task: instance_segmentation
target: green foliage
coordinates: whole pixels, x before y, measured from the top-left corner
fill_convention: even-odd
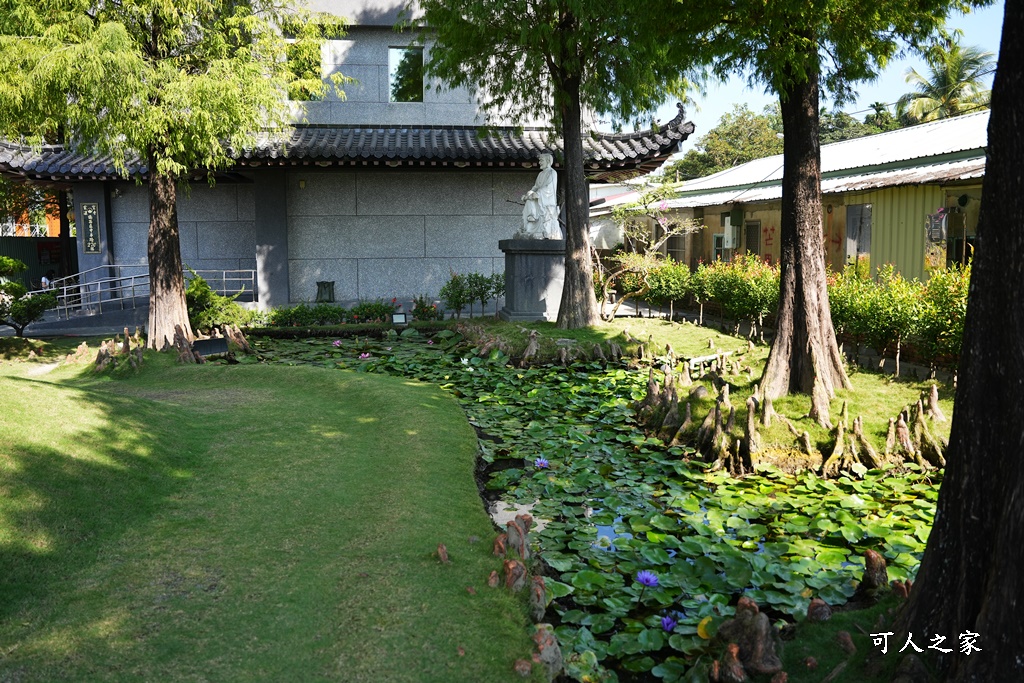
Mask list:
[[[924,76],[911,67],[906,74],[906,81],[914,89],[900,98],[897,104],[897,116],[908,125],[951,117],[983,110],[988,108],[992,91],[984,88],[984,76],[995,69],[995,55],[976,46],[960,46],[958,37],[942,31],[939,38],[931,43],[923,52],[928,66],[928,74]]]
[[[474,301],[479,301],[481,306],[481,314],[482,314],[486,303],[492,296],[492,283],[490,277],[476,272],[466,274],[465,279],[466,291],[466,295],[469,300],[472,316],[472,305]]]
[[[689,267],[684,264],[669,260],[663,261],[648,274],[649,289],[648,298],[653,302],[663,305],[685,300],[690,293],[691,276]]]
[[[767,3],[760,0],[730,0],[693,6],[678,19],[687,26],[680,37],[685,38],[689,29],[708,47],[700,55],[709,62],[713,72],[721,76],[736,74],[748,77],[751,82],[764,83],[774,92],[782,95],[819,73],[836,104],[851,99],[853,83],[872,79],[906,44],[902,41],[917,42],[925,40],[954,9],[965,8],[969,3],[956,0],[924,0],[912,3],[873,3],[868,10],[860,0],[789,0]]]
[[[878,271],[876,285],[869,293],[866,309],[866,339],[880,354],[888,350],[897,350],[904,340],[910,339],[918,333],[923,313],[922,286],[918,280],[907,281],[895,270],[891,264],[887,264]]]
[[[0,89],[8,94],[0,100],[0,134],[15,139],[24,133],[37,142],[45,140],[59,127],[80,153],[109,155],[114,166],[124,174],[131,159],[155,158],[150,171],[175,177],[199,169],[221,168],[231,163],[230,150],[252,145],[259,131],[285,124],[290,114],[282,93],[295,81],[311,94],[322,94],[327,87],[319,74],[319,45],[324,36],[341,36],[345,21],[334,16],[310,14],[288,2],[213,0],[182,0],[172,3],[151,0],[129,3],[72,2],[17,0],[0,27]],[[293,72],[286,53],[305,55]],[[310,56],[316,53],[316,78],[309,78]],[[284,25],[289,29],[289,41],[278,28]]]
[[[708,266],[705,272],[706,282],[711,298],[721,306],[726,317],[738,322],[744,320],[749,321],[752,326],[760,324],[765,316],[773,312],[777,306],[779,298],[779,271],[777,267],[769,265],[753,254],[748,253],[729,262],[717,261]]]
[[[0,255],[0,278],[9,278],[19,274],[27,270],[27,264],[15,258]]]
[[[610,114],[623,123],[655,109],[669,96],[684,97],[687,84],[683,76],[689,58],[683,49],[668,40],[670,27],[663,17],[674,10],[673,3],[648,2],[642,5],[626,0],[612,0],[600,3],[566,2],[562,0],[521,0],[498,5],[482,0],[454,4],[443,0],[425,0],[419,3],[423,23],[431,28],[432,45],[426,71],[456,87],[466,86],[487,94],[484,106],[513,120],[552,120],[559,124],[567,99],[571,99],[570,83],[578,89],[578,104],[598,114]]]
[[[971,265],[965,267],[955,264],[951,268],[933,273],[923,288],[924,310],[921,322],[919,350],[932,362],[939,365],[955,366],[959,358],[962,346],[971,271]]]
[[[757,159],[782,153],[782,141],[778,135],[781,131],[770,116],[754,114],[745,104],[734,104],[732,111],[724,114],[717,125],[698,140],[694,148],[686,152],[681,160],[665,167],[664,174],[668,180],[681,181],[708,175]]]
[[[460,318],[462,311],[471,300],[467,287],[467,280],[465,275],[459,274],[452,271],[448,280],[442,287],[439,293],[440,297],[448,309],[455,311],[456,318]]]
[[[440,320],[444,318],[444,312],[437,307],[428,296],[423,295],[414,297],[413,304],[412,315],[415,320],[425,321]]]
[[[23,336],[25,327],[41,318],[44,312],[49,309],[54,308],[57,304],[56,296],[52,293],[37,293],[30,296],[26,287],[18,282],[8,281],[0,281],[0,324],[13,328],[19,337]]]
[[[910,344],[920,357],[937,366],[955,367],[961,348],[971,269],[955,265],[948,269],[933,272],[926,284],[915,280],[906,281],[888,265],[880,269],[875,281],[848,266],[843,274],[829,274],[829,297],[833,323],[838,334],[848,336],[858,342],[866,342],[880,352],[893,350]]]
[[[275,309],[270,313],[268,322],[271,326],[280,327],[299,327],[337,325],[342,323],[348,318],[348,312],[340,306],[326,303],[316,304],[312,306],[303,303],[292,307]]]
[[[826,144],[875,134],[881,131],[877,128],[857,120],[849,114],[838,110],[830,112],[823,108],[819,114],[819,143]]]
[[[190,269],[191,276],[185,291],[186,303],[189,319],[193,329],[207,331],[225,324],[244,326],[248,324],[252,318],[251,313],[236,302],[240,292],[230,297],[217,294],[209,285],[207,281]]]
[[[393,299],[389,301],[378,299],[379,300],[368,302],[361,302],[352,308],[348,313],[347,318],[353,322],[391,322],[391,314],[395,312],[398,308],[397,301]]]

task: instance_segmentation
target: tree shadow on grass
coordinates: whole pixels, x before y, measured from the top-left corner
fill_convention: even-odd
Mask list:
[[[52,414],[14,432],[14,439],[0,451],[0,547],[0,621],[11,618],[26,608],[26,601],[44,600],[72,576],[96,562],[108,545],[155,512],[182,483],[197,459],[188,449],[175,448],[173,435],[174,409],[126,399],[108,393],[82,390],[27,379],[5,378],[14,400],[28,392],[35,398],[59,397],[83,415]],[[47,430],[45,440],[32,431]]]

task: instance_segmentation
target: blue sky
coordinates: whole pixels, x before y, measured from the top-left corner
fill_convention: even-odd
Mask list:
[[[717,124],[722,115],[732,110],[734,104],[746,103],[750,109],[758,113],[775,99],[759,89],[749,89],[741,78],[734,78],[725,83],[708,85],[706,97],[694,96],[699,109],[691,105],[687,107],[687,118],[695,123],[696,131],[681,147],[684,152],[692,148],[698,139]],[[856,84],[857,97],[855,101],[841,108],[862,121],[871,103],[878,101],[893,103],[908,90],[904,74],[912,67],[925,74],[927,66],[918,55],[892,61],[875,82]],[[968,15],[954,15],[947,23],[950,28],[957,28],[963,31],[962,44],[980,47],[997,55],[1002,25],[1004,3],[1000,0],[991,6],[977,10]],[[656,117],[663,123],[676,115],[676,109],[674,101],[660,108]],[[991,86],[991,75],[987,84]]]

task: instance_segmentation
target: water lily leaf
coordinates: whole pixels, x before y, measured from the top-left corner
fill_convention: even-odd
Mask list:
[[[651,673],[657,677],[662,679],[668,683],[676,683],[682,679],[688,668],[684,660],[673,657],[669,657],[651,669]]]
[[[835,548],[824,548],[819,550],[815,558],[822,566],[826,567],[830,566],[837,567],[846,561],[849,551],[847,550]]]
[[[599,573],[591,570],[583,570],[576,573],[571,580],[573,586],[585,590],[592,591],[605,585],[607,580],[605,575]]]
[[[660,547],[651,545],[643,545],[640,551],[642,557],[649,562],[656,565],[664,565],[671,563],[671,558],[667,552]]]
[[[650,518],[650,525],[656,528],[662,529],[664,531],[674,531],[679,528],[679,520],[673,517],[668,517],[664,515],[655,515]]]
[[[661,649],[665,643],[665,639],[664,632],[660,629],[646,629],[638,634],[638,641],[644,651],[656,651]]]
[[[572,569],[574,562],[573,558],[559,553],[545,553],[544,560],[553,570],[560,572],[566,572]]]
[[[572,594],[575,590],[575,588],[567,584],[549,579],[545,580],[545,586],[550,598],[560,598]]]

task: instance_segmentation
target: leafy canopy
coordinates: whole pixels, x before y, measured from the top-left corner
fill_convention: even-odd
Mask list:
[[[664,174],[668,180],[683,180],[706,176],[757,159],[782,153],[781,128],[774,125],[772,118],[765,114],[756,114],[745,105],[736,104],[731,112],[724,114],[716,126],[700,138],[693,149],[686,152],[682,159],[664,168]]]
[[[667,40],[666,13],[679,11],[672,3],[657,0],[641,3],[624,0],[610,0],[598,3],[581,0],[473,0],[454,4],[445,0],[422,0],[423,22],[431,28],[430,38],[436,42],[426,66],[428,72],[455,87],[477,88],[487,109],[514,121],[551,120],[557,125],[567,89],[578,85],[581,107],[597,114],[610,114],[618,122],[627,121],[654,109],[671,95],[684,100],[687,83],[682,65],[687,64],[674,41]]]
[[[92,0],[13,0],[0,21],[0,135],[15,139],[21,136],[37,144],[61,134],[81,151],[108,155],[123,173],[127,160],[154,157],[157,171],[174,177],[196,169],[222,167],[230,162],[230,149],[251,144],[258,130],[283,125],[291,112],[285,96],[289,90],[317,96],[327,88],[318,71],[312,75],[303,59],[295,66],[286,57],[301,54],[325,36],[341,35],[345,24],[340,18],[306,13],[289,5],[265,0],[123,0],[115,3]]]
[[[931,121],[980,111],[988,108],[991,94],[991,90],[984,88],[983,77],[995,70],[995,59],[992,53],[975,46],[961,46],[956,35],[944,33],[925,52],[925,58],[928,65],[928,74],[924,75],[911,68],[906,72],[906,81],[914,89],[900,98],[897,107],[900,118],[910,124]]]

